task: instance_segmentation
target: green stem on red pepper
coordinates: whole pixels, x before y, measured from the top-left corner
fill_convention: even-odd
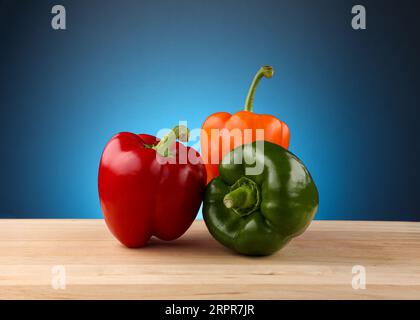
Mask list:
[[[182,125],[178,125],[168,132],[159,142],[159,143],[153,146],[149,146],[162,156],[167,157],[171,156],[170,147],[175,143],[177,139],[183,142],[187,142],[189,138],[189,130],[186,126]]]
[[[258,71],[255,76],[249,89],[245,104],[245,111],[252,112],[253,110],[253,104],[255,92],[258,85],[262,77],[271,78],[274,74],[274,69],[270,66],[262,66]]]

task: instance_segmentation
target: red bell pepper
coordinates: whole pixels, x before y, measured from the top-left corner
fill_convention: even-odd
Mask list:
[[[203,198],[206,182],[206,173],[205,168],[197,151],[176,141],[177,138],[182,141],[188,140],[188,128],[179,125],[161,140],[151,135],[123,132],[116,135],[109,141],[104,150],[100,162],[98,180],[98,185],[101,207],[108,227],[115,237],[127,247],[143,247],[152,235],[164,240],[173,240],[179,237],[189,228],[196,216]]]

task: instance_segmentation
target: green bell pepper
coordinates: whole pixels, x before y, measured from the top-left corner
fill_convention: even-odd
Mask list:
[[[206,190],[203,208],[203,216],[207,227],[214,238],[227,247],[246,255],[269,255],[284,247],[291,239],[303,233],[309,225],[317,210],[319,201],[317,188],[309,172],[302,162],[292,153],[278,145],[265,141],[258,141],[237,147],[225,156],[219,166],[219,176],[211,181]],[[262,169],[260,173],[255,175],[247,174],[247,170],[260,165]],[[234,160],[241,158],[249,161],[240,161]]]

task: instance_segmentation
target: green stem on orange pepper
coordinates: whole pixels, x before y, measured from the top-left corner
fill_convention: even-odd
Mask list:
[[[271,78],[274,74],[274,69],[270,66],[262,66],[258,71],[255,76],[249,89],[245,104],[245,111],[252,112],[253,110],[253,104],[255,92],[258,85],[262,77]]]

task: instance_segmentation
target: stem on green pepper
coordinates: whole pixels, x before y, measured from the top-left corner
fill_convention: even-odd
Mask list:
[[[246,186],[242,186],[238,188],[225,195],[224,200],[223,198],[224,205],[228,208],[242,208],[244,209],[252,206],[255,204],[256,200],[253,190]]]
[[[258,71],[255,76],[249,89],[245,104],[245,111],[252,112],[253,110],[253,104],[255,92],[258,85],[262,77],[271,78],[274,74],[274,69],[270,66],[262,66]]]
[[[186,126],[182,125],[178,125],[168,132],[159,142],[159,143],[151,147],[153,149],[162,156],[166,157],[171,156],[170,149],[171,146],[175,143],[177,139],[183,142],[187,142],[189,138],[189,130]]]
[[[233,210],[236,213],[242,216],[245,216],[253,212],[259,208],[261,198],[259,188],[255,182],[250,179],[246,177],[242,177],[234,183],[230,188],[230,192],[225,195],[223,199],[223,202],[226,208]]]

